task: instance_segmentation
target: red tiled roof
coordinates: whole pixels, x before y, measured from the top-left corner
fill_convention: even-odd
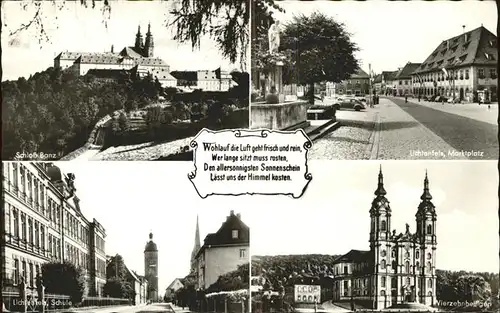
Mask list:
[[[479,64],[497,64],[498,51],[497,48],[497,37],[487,29],[482,26],[460,35],[444,40],[420,66],[416,69],[414,73],[422,73],[439,70],[444,67],[447,68],[461,67],[466,65]]]

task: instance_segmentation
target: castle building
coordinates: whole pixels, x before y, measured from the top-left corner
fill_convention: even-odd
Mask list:
[[[148,29],[144,43],[139,25],[134,46],[125,47],[118,53],[114,53],[114,46],[111,47],[111,51],[102,53],[78,52],[62,52],[54,58],[54,68],[69,69],[81,76],[98,69],[100,76],[104,70],[111,72],[115,71],[136,69],[138,73],[148,73],[159,80],[163,87],[174,87],[176,84],[176,79],[170,75],[170,67],[161,59],[154,56],[154,41],[150,25],[148,25]]]
[[[479,97],[485,100],[495,101],[497,97],[497,64],[498,60],[497,37],[483,26],[443,41],[412,74],[412,78],[414,89],[413,93],[428,96],[436,95],[453,96],[467,102],[477,102]]]
[[[206,289],[216,282],[219,277],[237,269],[239,265],[249,263],[250,259],[249,255],[250,231],[248,226],[243,223],[240,214],[236,214],[231,210],[225,221],[221,226],[217,232],[208,234],[205,238],[203,246],[198,251],[195,257],[197,282],[196,288],[202,290]]]
[[[182,71],[172,71],[170,74],[176,79],[178,88],[186,92],[189,92],[198,89],[205,91],[219,91],[224,92],[237,85],[237,84],[232,78],[231,74],[219,68],[215,70]]]
[[[426,173],[424,181],[424,189],[416,214],[416,231],[412,233],[407,223],[405,233],[396,234],[396,230],[391,227],[392,210],[384,188],[382,170],[378,178],[378,187],[375,192],[375,198],[372,203],[370,211],[370,251],[352,250],[335,261],[334,272],[333,300],[338,302],[349,301],[377,310],[404,305],[409,303],[430,306],[436,305],[436,214],[429,188],[429,181]]]
[[[84,296],[101,296],[106,279],[105,229],[96,219],[90,220],[85,217],[81,209],[74,185],[74,175],[70,174],[64,175],[59,168],[50,163],[38,162],[3,162],[3,182],[2,189],[4,197],[2,208],[2,217],[4,225],[3,240],[1,247],[2,265],[2,291],[17,291],[22,279],[25,283],[29,292],[35,294],[35,282],[37,274],[41,272],[42,264],[49,262],[60,262],[67,261],[82,269],[86,280]]]
[[[153,241],[153,235],[151,232],[149,235],[149,242],[146,244],[144,252],[144,269],[145,277],[148,283],[147,299],[154,302],[158,301],[158,252],[157,245]]]

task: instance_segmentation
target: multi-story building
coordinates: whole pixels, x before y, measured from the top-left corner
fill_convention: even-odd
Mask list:
[[[3,191],[4,199],[2,209],[2,216],[4,220],[4,227],[2,247],[2,291],[16,290],[22,278],[29,289],[34,290],[36,277],[44,263],[69,261],[83,270],[87,281],[84,295],[97,296],[102,295],[102,288],[105,282],[105,242],[106,234],[104,228],[95,220],[89,221],[82,213],[74,184],[74,175],[70,174],[64,175],[58,167],[50,163],[26,162],[3,162]]]
[[[370,76],[360,68],[348,79],[340,83],[335,83],[334,86],[336,95],[365,95],[369,94],[370,88]]]
[[[176,292],[185,286],[183,285],[182,281],[182,278],[175,278],[166,289],[165,291],[165,295],[164,299],[167,301],[171,301],[170,302],[174,300]]]
[[[333,301],[351,301],[378,310],[407,303],[418,303],[428,306],[436,305],[436,214],[429,188],[429,181],[426,174],[424,181],[424,189],[416,214],[416,232],[411,234],[408,223],[404,233],[397,234],[391,227],[391,219],[392,213],[383,183],[383,176],[380,170],[377,187],[370,211],[371,226],[370,231],[370,251],[352,250],[335,261],[334,270]]]
[[[381,76],[381,81],[380,85],[381,93],[383,93],[386,95],[393,95],[395,96],[397,92],[397,82],[395,77],[400,70],[399,68],[397,71],[384,71],[380,74]]]
[[[135,293],[135,296],[133,300],[132,298],[134,304],[137,305],[142,304],[147,302],[147,292],[148,284],[147,279],[143,276],[139,275],[134,271],[130,270],[125,264],[125,268],[127,272],[127,280],[131,285]]]
[[[219,69],[213,70],[185,71],[172,71],[171,74],[177,81],[177,87],[186,92],[189,92],[198,89],[205,91],[220,91],[224,92],[237,85],[235,81],[232,78],[231,74],[218,68]]]
[[[140,73],[144,72],[150,74],[161,83],[163,87],[176,87],[176,79],[170,75],[170,66],[164,62],[161,58],[154,57],[154,42],[150,24],[148,30],[144,43],[139,25],[134,46],[124,47],[120,52],[115,53],[113,45],[110,51],[102,53],[90,52],[73,52],[65,51],[58,54],[54,59],[54,68],[69,69],[76,74],[82,76],[88,74],[97,75],[102,80],[115,80],[115,75],[121,71],[129,71],[135,69]]]
[[[145,277],[148,282],[148,288],[147,299],[154,302],[158,301],[158,254],[157,244],[153,242],[153,235],[151,232],[149,235],[149,240],[145,247],[144,254],[144,269]]]
[[[414,72],[412,76],[415,89],[414,93],[428,96],[435,95],[453,96],[460,100],[467,102],[475,102],[479,99],[494,101],[497,99],[497,64],[498,60],[497,37],[483,26],[443,41],[432,53]]]
[[[396,95],[398,96],[415,95],[413,86],[412,73],[422,64],[418,63],[413,63],[409,62],[397,72],[393,80],[395,84],[396,90]]]
[[[206,289],[216,282],[219,277],[237,269],[239,265],[249,263],[250,258],[248,252],[250,240],[250,232],[249,227],[242,222],[240,214],[236,214],[231,210],[225,221],[221,226],[217,232],[208,234],[205,238],[203,246],[199,250],[195,258],[197,266],[197,289]]]

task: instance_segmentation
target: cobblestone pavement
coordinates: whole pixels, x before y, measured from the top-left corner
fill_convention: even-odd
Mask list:
[[[153,143],[146,143],[134,145],[111,147],[94,155],[89,159],[92,161],[102,161],[106,160],[113,161],[140,161],[155,160],[161,157],[165,157],[179,152],[182,147],[188,146],[194,137],[190,137],[181,139],[170,142],[157,144]]]
[[[343,126],[315,142],[309,154],[311,159],[346,159],[350,160],[363,159],[459,159],[498,159],[498,145],[496,137],[496,126],[456,114],[452,114],[421,105],[410,103],[405,104],[403,99],[392,99],[380,98],[380,104],[361,112],[349,111],[342,110],[337,112],[337,118]],[[477,154],[465,156],[462,151],[473,152]]]
[[[459,104],[430,102],[421,100],[420,102],[414,98],[409,98],[408,102],[420,105],[444,112],[445,112],[480,121],[495,125],[498,125],[498,103],[492,103],[488,109],[488,104],[467,103]],[[405,98],[388,97],[388,99],[392,100],[396,99],[400,100]]]

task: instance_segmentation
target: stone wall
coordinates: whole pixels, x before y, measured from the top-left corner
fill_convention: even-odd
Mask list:
[[[259,128],[264,128],[276,130],[281,130],[286,129],[307,121],[307,102],[301,101],[294,102],[288,102],[276,104],[255,103],[251,104],[251,116],[250,127],[254,129]]]

